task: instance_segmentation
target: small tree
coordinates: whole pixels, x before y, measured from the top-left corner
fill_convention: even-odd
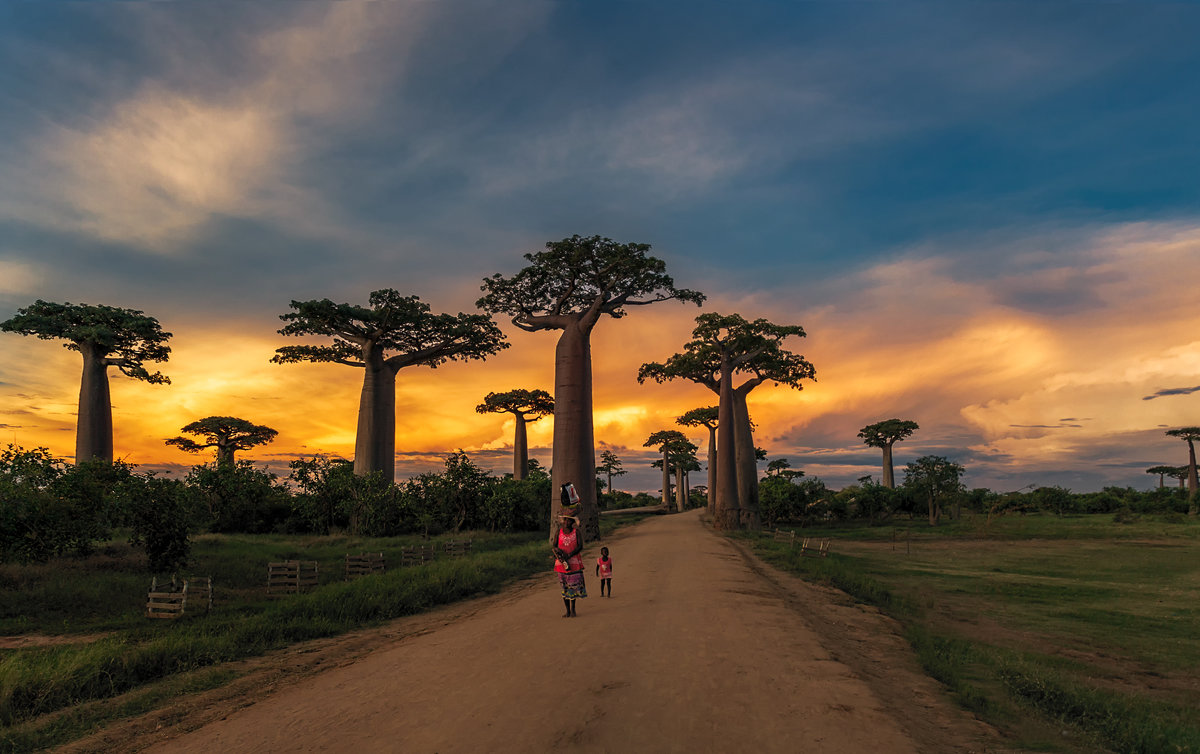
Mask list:
[[[476,304],[487,312],[510,315],[513,325],[525,331],[561,330],[555,353],[555,414],[552,464],[551,527],[561,506],[558,490],[566,483],[573,483],[581,498],[580,512],[585,539],[592,542],[599,538],[599,515],[595,497],[596,474],[592,406],[591,333],[603,316],[624,317],[628,307],[647,305],[672,299],[700,304],[706,298],[700,292],[676,288],[662,261],[647,255],[649,244],[621,243],[598,236],[575,236],[546,244],[546,251],[524,255],[530,264],[509,278],[497,274],[482,281],[485,294]]]
[[[676,419],[678,424],[691,427],[702,426],[708,430],[708,447],[707,452],[708,478],[706,491],[708,512],[711,516],[715,512],[714,493],[716,485],[717,454],[716,441],[719,412],[717,405],[692,409]]]
[[[395,451],[395,377],[401,368],[423,365],[434,368],[448,361],[483,359],[508,346],[501,331],[488,316],[473,314],[431,314],[430,307],[415,296],[402,296],[392,288],[371,292],[368,307],[335,303],[328,299],[290,302],[295,311],[279,317],[289,323],[278,332],[290,336],[318,335],[332,338],[332,344],[279,347],[272,361],[280,364],[301,362],[334,363],[365,369],[359,409],[354,464],[355,473],[363,476],[379,472],[388,483],[394,479]]]
[[[1151,474],[1156,474],[1159,476],[1158,489],[1164,489],[1164,477],[1173,473],[1177,467],[1159,465],[1146,469],[1146,473]]]
[[[1195,442],[1200,439],[1200,426],[1190,426],[1166,431],[1166,435],[1182,439],[1187,442],[1189,451],[1189,462],[1187,466],[1188,495],[1189,505],[1189,515],[1196,516],[1198,512],[1197,495],[1197,490],[1200,485],[1200,480],[1198,480]]]
[[[792,469],[789,461],[785,458],[780,458],[769,461],[766,472],[768,477],[775,477],[790,480],[804,476],[803,470]]]
[[[65,347],[82,354],[83,364],[78,411],[75,460],[77,464],[96,459],[109,463],[113,460],[112,413],[107,369],[113,365],[127,376],[153,384],[169,384],[170,380],[159,372],[150,373],[144,365],[148,362],[166,362],[171,349],[165,344],[172,334],[162,331],[157,320],[137,310],[98,305],[55,303],[39,300],[0,324],[0,330],[47,339],[67,340]]]
[[[605,449],[601,453],[601,464],[597,465],[597,470],[607,474],[607,484],[606,488],[611,496],[613,492],[612,481],[613,476],[619,476],[624,475],[629,472],[622,469],[622,461],[610,450]]]
[[[894,418],[865,426],[859,431],[858,436],[870,447],[882,448],[883,457],[883,485],[890,488],[895,488],[892,454],[894,443],[905,439],[912,435],[920,426],[914,421]]]
[[[187,452],[195,453],[215,446],[217,465],[222,468],[229,468],[235,464],[235,452],[271,442],[278,434],[277,430],[263,425],[258,425],[237,417],[227,416],[210,416],[190,423],[184,426],[181,431],[199,436],[206,441],[202,444],[181,436],[165,440],[165,444],[178,447]]]
[[[938,524],[941,511],[941,501],[951,495],[961,492],[963,488],[960,479],[964,472],[963,467],[943,457],[927,455],[907,464],[904,486],[914,493],[927,498],[929,509],[929,522],[932,527]]]
[[[514,479],[521,480],[527,478],[528,456],[526,424],[534,422],[547,415],[553,414],[554,408],[553,396],[543,390],[514,389],[505,393],[489,393],[481,404],[476,407],[477,413],[510,413],[514,415],[516,426],[514,444]]]

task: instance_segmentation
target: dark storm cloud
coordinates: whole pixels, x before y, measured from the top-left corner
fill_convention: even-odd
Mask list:
[[[1171,388],[1158,390],[1154,394],[1143,397],[1143,400],[1152,400],[1161,397],[1177,395],[1188,395],[1200,391],[1200,386],[1184,388]]]

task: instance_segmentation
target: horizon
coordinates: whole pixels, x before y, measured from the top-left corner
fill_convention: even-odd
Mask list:
[[[1200,423],[1200,348],[1193,276],[1200,263],[1200,82],[1190,73],[1200,67],[1200,6],[1176,3],[867,5],[837,3],[580,7],[544,2],[472,3],[470,15],[438,3],[310,3],[266,9],[238,4],[8,5],[0,16],[0,321],[38,299],[141,309],[173,334],[168,386],[111,377],[115,457],[172,473],[212,459],[163,445],[187,423],[208,415],[233,415],[280,430],[274,443],[238,455],[286,471],[286,459],[322,454],[352,458],[361,374],[338,365],[269,364],[276,348],[301,342],[276,333],[292,299],[362,303],[380,287],[420,296],[436,312],[473,312],[483,277],[514,274],[544,244],[576,233],[651,244],[677,286],[707,293],[703,308],[667,301],[600,322],[592,338],[596,453],[611,447],[626,465],[616,488],[655,492],[661,483],[644,438],[717,397],[698,385],[636,383],[637,366],[679,352],[700,312],[737,313],[806,329],[787,345],[817,367],[803,391],[764,384],[749,395],[756,445],[836,489],[880,472],[881,453],[858,440],[859,428],[892,417],[917,421],[921,429],[894,448],[897,483],[908,460],[938,454],[963,465],[968,489],[1060,485],[1077,492],[1158,486],[1148,467],[1186,463],[1187,446],[1163,431]],[[473,411],[489,391],[553,388],[553,333],[526,334],[497,318],[512,347],[489,360],[401,370],[397,380],[397,480],[441,468],[444,455],[460,449],[497,476],[511,470],[512,420]],[[72,459],[80,358],[54,342],[0,333],[0,441]],[[552,417],[529,425],[529,456],[549,466]],[[705,463],[707,432],[684,429]]]

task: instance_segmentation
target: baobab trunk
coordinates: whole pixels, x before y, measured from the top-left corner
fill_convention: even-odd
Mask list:
[[[883,480],[884,486],[893,489],[895,488],[894,477],[892,449],[892,443],[885,443],[882,448],[882,458]]]
[[[735,428],[734,436],[737,471],[737,483],[741,523],[741,528],[756,530],[761,528],[758,500],[757,460],[745,393],[735,390],[733,394],[733,401]]]
[[[677,466],[675,475],[676,481],[675,499],[677,512],[683,512],[686,508],[686,490],[684,482],[684,472],[682,466]]]
[[[84,343],[80,349],[83,356],[83,367],[78,408],[76,455],[76,465],[95,459],[111,463],[113,456],[112,421],[111,401],[106,356],[93,346]]]
[[[234,448],[230,446],[226,446],[218,445],[216,459],[218,469],[227,469],[234,467]]]
[[[514,445],[514,467],[513,476],[515,480],[523,480],[527,477],[528,463],[527,436],[526,422],[522,413],[514,413],[516,423]]]
[[[669,512],[671,508],[670,495],[671,486],[670,477],[670,471],[668,453],[666,446],[664,444],[662,463],[663,472],[662,477],[661,500],[663,505]]]
[[[1188,495],[1189,503],[1189,516],[1196,516],[1198,513],[1197,490],[1200,485],[1198,478],[1197,465],[1195,448],[1193,440],[1188,439],[1189,455],[1188,483],[1189,491]]]
[[[554,428],[553,432],[551,530],[556,532],[556,518],[561,509],[560,494],[562,484],[572,483],[582,500],[578,513],[586,542],[599,539],[599,520],[595,489],[595,461],[592,440],[592,403],[590,369],[590,328],[585,329],[578,323],[572,323],[563,329],[556,347]]]
[[[360,401],[354,462],[354,473],[361,476],[379,471],[388,482],[394,481],[395,455],[395,383],[396,371],[385,363],[381,352],[374,351],[364,355],[364,380]]]
[[[738,496],[738,487],[736,454],[732,451],[735,447],[734,427],[733,390],[730,384],[732,377],[732,370],[726,365],[722,365],[718,413],[718,444],[715,504],[716,508],[713,518],[714,529],[723,530],[735,530],[740,528],[741,520]]]
[[[717,453],[716,443],[717,431],[715,427],[709,426],[708,467],[708,478],[707,501],[708,513],[711,517],[715,512],[715,497],[716,475]]]

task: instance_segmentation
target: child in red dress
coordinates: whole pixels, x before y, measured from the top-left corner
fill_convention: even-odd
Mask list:
[[[605,591],[607,587],[607,596],[611,598],[611,589],[612,561],[609,555],[609,551],[607,547],[601,547],[601,556],[597,561],[596,570],[596,574],[600,581],[601,596],[605,596]]]

